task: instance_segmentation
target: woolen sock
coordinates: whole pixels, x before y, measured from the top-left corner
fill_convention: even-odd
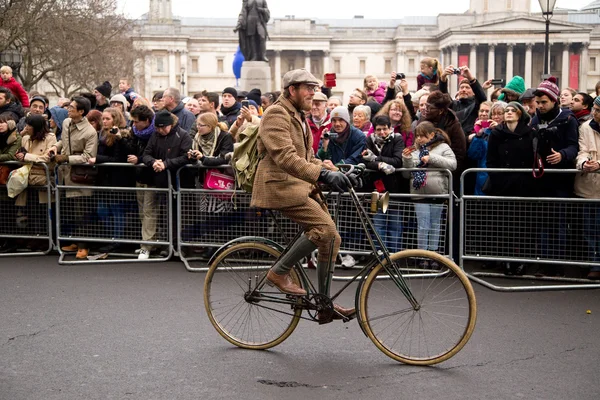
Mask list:
[[[303,258],[307,256],[318,247],[313,243],[303,234],[292,246],[290,249],[271,269],[278,275],[284,275],[290,272],[293,266]]]

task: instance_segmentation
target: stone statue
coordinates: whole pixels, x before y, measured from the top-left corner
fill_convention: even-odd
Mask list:
[[[239,41],[240,47],[246,61],[263,61],[268,62],[266,55],[266,40],[268,39],[267,24],[270,18],[270,12],[265,0],[243,0],[242,9],[239,15],[237,25],[233,32],[239,33]]]

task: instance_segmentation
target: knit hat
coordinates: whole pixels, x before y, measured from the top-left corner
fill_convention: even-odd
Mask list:
[[[597,96],[594,101],[593,104],[600,107],[600,96]]]
[[[238,96],[237,90],[235,88],[231,87],[227,87],[223,90],[222,94],[226,94],[226,93],[231,95],[235,98],[239,97]]]
[[[530,117],[530,116],[524,106],[518,102],[514,101],[511,101],[506,107],[506,108],[511,107],[519,110],[521,114],[520,120],[522,120],[526,123],[529,123]]]
[[[548,79],[541,82],[537,89],[536,89],[534,93],[536,96],[540,96],[547,95],[553,102],[557,102],[560,95],[560,91],[557,85],[557,79],[551,75]]]
[[[501,89],[502,94],[499,96],[498,100],[504,100],[504,93],[512,94],[518,96],[524,93],[526,89],[525,87],[525,83],[523,78],[519,76],[514,76],[508,83],[505,87]]]
[[[126,99],[124,95],[120,94],[113,95],[110,99],[109,103],[116,102],[122,103],[124,108],[122,109],[127,110],[129,104]]]
[[[261,98],[262,94],[260,89],[256,88],[250,90],[247,95],[246,98],[250,100],[254,100],[257,104],[261,103]]]
[[[253,106],[256,108],[257,112],[259,108],[258,103],[251,99],[248,99],[248,101],[249,105]]]
[[[332,119],[335,118],[340,118],[347,122],[349,124],[351,123],[350,120],[349,112],[347,108],[343,106],[340,106],[336,107],[331,111],[330,116]]]
[[[35,96],[30,99],[30,105],[35,101],[39,101],[43,103],[44,104],[44,108],[48,107],[47,106],[46,100],[41,96]]]
[[[169,111],[165,110],[161,110],[155,114],[155,119],[154,123],[156,127],[163,127],[171,125],[174,123],[173,116]]]
[[[95,89],[105,97],[108,98],[110,98],[111,93],[112,89],[112,85],[107,80],[100,85],[95,88]]]

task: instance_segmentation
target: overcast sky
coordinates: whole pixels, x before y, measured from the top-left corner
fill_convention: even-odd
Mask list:
[[[400,18],[408,16],[436,15],[440,13],[463,13],[469,8],[469,0],[427,0],[425,8],[420,1],[376,0],[332,0],[328,1],[318,0],[266,0],[273,18],[285,17],[287,15],[294,15],[298,17],[323,18],[351,18],[356,15],[362,15],[366,18]],[[172,0],[174,16],[198,17],[237,18],[243,0]],[[147,12],[149,7],[149,0],[118,0],[119,10],[131,17],[137,18]],[[592,0],[557,0],[556,7],[578,9],[592,2]],[[539,4],[537,0],[532,1],[532,12],[539,11]]]

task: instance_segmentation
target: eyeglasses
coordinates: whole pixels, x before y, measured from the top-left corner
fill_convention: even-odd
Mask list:
[[[317,92],[319,88],[319,87],[315,85],[302,84],[299,86],[302,86],[306,88],[308,92]]]
[[[201,124],[199,124],[196,125],[198,128],[209,127],[209,125]]]
[[[425,108],[430,111],[433,110],[438,110],[439,108],[434,106],[430,104],[425,104]]]
[[[505,114],[511,112],[509,113],[514,113],[518,112],[514,109],[512,108],[508,108],[504,110],[504,112]]]
[[[593,107],[591,111],[593,113],[600,113],[600,108]]]

